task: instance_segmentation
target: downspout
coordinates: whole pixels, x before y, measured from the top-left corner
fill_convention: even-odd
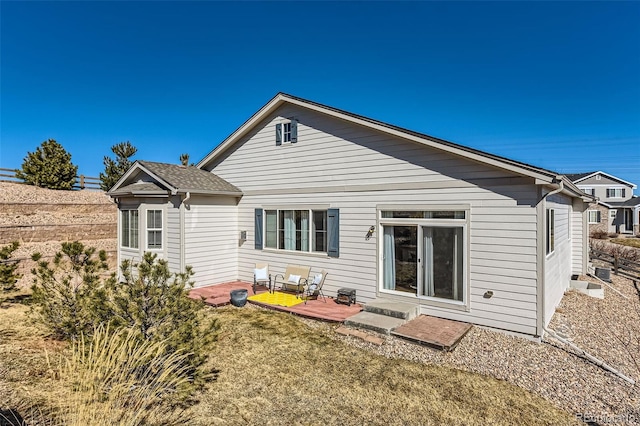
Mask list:
[[[548,333],[552,337],[564,344],[569,346],[577,352],[578,352],[578,356],[581,356],[592,362],[598,366],[610,372],[631,384],[634,385],[635,381],[614,368],[607,364],[603,361],[593,356],[569,341],[559,336],[553,330],[543,327],[544,331]]]
[[[546,217],[546,198],[560,192],[564,189],[564,183],[561,178],[557,188],[541,196],[537,211],[538,218],[537,222],[538,226],[538,248],[537,252],[539,260],[537,269],[538,273],[537,280],[537,316],[536,327],[538,336],[543,336],[545,326],[544,321],[545,306],[544,289],[545,277],[546,255],[545,244],[540,243],[546,241],[545,223]]]
[[[185,196],[182,200],[180,207],[179,227],[180,241],[180,270],[181,272],[185,270],[186,263],[185,258],[185,218],[186,214],[185,211],[185,205],[188,200],[192,197],[189,191],[187,191]]]

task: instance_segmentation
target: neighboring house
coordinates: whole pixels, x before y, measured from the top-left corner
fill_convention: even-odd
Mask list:
[[[589,205],[587,216],[590,234],[595,231],[602,231],[607,233],[640,234],[640,197],[634,196],[633,192],[637,187],[636,185],[601,171],[565,175],[579,188],[587,194],[597,197],[598,201]]]
[[[269,262],[271,273],[282,273],[288,263],[312,266],[312,273],[325,269],[330,273],[324,288],[329,295],[341,287],[356,288],[358,301],[367,302],[379,298],[416,303],[421,313],[537,336],[542,335],[573,274],[585,273],[587,261],[586,202],[595,201],[562,175],[285,94],[279,93],[194,167],[137,161],[109,193],[120,207],[118,257],[138,259],[146,249],[158,253],[176,271],[192,264],[198,287],[236,280],[251,281],[255,262]]]

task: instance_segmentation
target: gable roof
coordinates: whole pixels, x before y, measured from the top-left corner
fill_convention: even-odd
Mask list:
[[[535,179],[538,184],[549,184],[563,182],[566,191],[576,196],[591,198],[576,187],[572,181],[558,173],[492,154],[400,127],[342,110],[280,92],[208,154],[195,167],[204,168],[238,142],[266,117],[284,104],[289,104],[308,109],[356,124],[440,150],[475,161],[506,170]]]
[[[195,167],[164,163],[137,160],[132,166],[114,186],[108,193],[110,196],[127,195],[164,195],[182,193],[188,193],[214,195],[227,195],[242,196],[242,191],[227,181],[214,174]],[[137,182],[124,185],[140,171],[144,172],[156,181],[154,182]]]
[[[626,181],[610,174],[600,171],[596,171],[592,172],[573,174],[567,174],[566,176],[570,179],[576,184],[593,176],[598,174],[606,176],[608,178],[629,186],[633,189],[636,189],[637,185]]]

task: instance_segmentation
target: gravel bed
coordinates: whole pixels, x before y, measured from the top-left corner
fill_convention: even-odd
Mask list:
[[[30,185],[6,182],[0,182],[0,203],[45,203],[49,204],[66,203],[93,204],[113,204],[112,200],[102,191],[80,190],[67,191],[63,190],[53,190],[40,188]]]
[[[381,336],[386,341],[380,346],[366,342],[359,338],[332,333],[335,325],[302,318],[310,327],[328,332],[333,338],[392,359],[400,358],[432,365],[444,365],[505,380],[530,391],[550,401],[558,407],[577,416],[582,415],[601,416],[598,423],[640,424],[640,385],[632,385],[579,356],[573,349],[548,336],[540,343],[518,336],[476,326],[471,330],[454,350],[448,353],[421,346],[393,336]],[[549,326],[592,355],[598,357],[633,380],[640,381],[640,367],[635,364],[633,356],[640,362],[640,300],[631,279],[612,275],[612,286],[629,298],[625,299],[605,286],[605,300],[595,299],[574,290],[567,291]],[[597,283],[595,278],[580,277]]]

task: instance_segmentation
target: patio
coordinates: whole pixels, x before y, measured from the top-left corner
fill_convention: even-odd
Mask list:
[[[320,320],[332,322],[342,322],[347,318],[358,313],[362,310],[362,306],[358,304],[353,304],[350,306],[336,303],[334,299],[327,297],[326,299],[318,298],[317,300],[309,299],[306,304],[302,303],[289,307],[261,303],[250,300],[247,302],[266,308],[284,312],[288,312],[300,316]],[[189,292],[189,297],[195,299],[204,298],[204,303],[214,307],[224,306],[230,303],[230,291],[237,289],[248,289],[249,295],[253,295],[252,284],[240,281],[236,281],[212,286],[195,288]],[[268,292],[267,288],[263,286],[258,286],[256,294]]]

